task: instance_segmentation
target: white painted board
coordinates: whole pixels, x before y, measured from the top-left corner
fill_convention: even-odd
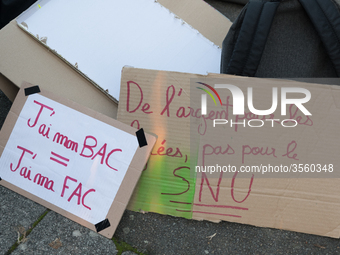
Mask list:
[[[214,73],[219,73],[220,67],[221,49],[203,36],[201,34],[154,0],[127,0],[123,1],[111,0],[88,1],[78,0],[39,0],[17,19],[18,25],[25,24],[27,31],[40,39],[46,37],[46,43],[48,47],[54,50],[73,65],[77,65],[79,70],[91,79],[115,98],[119,100],[121,71],[124,65],[140,68],[184,72],[201,74]]]

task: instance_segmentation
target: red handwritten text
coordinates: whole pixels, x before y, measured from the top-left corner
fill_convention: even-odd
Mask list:
[[[79,206],[80,202],[86,208],[90,210],[91,210],[91,208],[85,204],[85,199],[88,194],[92,192],[95,192],[95,189],[90,189],[83,194],[85,195],[82,195],[82,183],[80,182],[76,188],[74,190],[70,196],[67,201],[70,202],[73,197],[76,196],[77,198],[77,203]],[[71,187],[67,186],[67,181],[69,180],[76,183],[78,182],[77,180],[68,176],[66,176],[64,180],[64,182],[62,190],[61,197],[64,197],[65,191],[65,190],[70,188]]]

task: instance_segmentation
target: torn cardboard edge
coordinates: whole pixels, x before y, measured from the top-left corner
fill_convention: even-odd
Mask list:
[[[156,0],[166,8],[202,34],[202,35],[221,48],[222,48],[222,43],[228,32],[232,24],[230,20],[213,7],[206,2],[202,0]]]
[[[117,227],[136,184],[137,183],[156,141],[156,137],[152,135],[142,132],[148,142],[148,146],[138,147],[133,157],[110,208],[105,220],[96,224],[92,224],[77,216],[60,208],[55,205],[24,190],[2,179],[1,181],[1,185],[14,191],[72,220],[108,238],[112,237]],[[20,89],[2,128],[0,134],[0,154],[2,154],[5,148],[12,131],[29,95],[29,93],[39,93],[48,98],[95,119],[133,135],[138,139],[136,133],[136,129],[85,107],[75,103],[67,99],[61,98],[43,89],[39,92],[38,92],[39,86],[32,86],[32,84],[24,83]]]

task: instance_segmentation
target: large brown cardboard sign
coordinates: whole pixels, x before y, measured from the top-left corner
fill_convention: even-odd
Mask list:
[[[149,132],[158,134],[158,140],[152,152],[145,170],[129,203],[129,209],[155,212],[199,220],[208,220],[216,222],[223,220],[339,238],[340,234],[340,220],[339,216],[340,202],[339,156],[340,150],[340,137],[338,133],[340,126],[340,88],[336,86],[316,84],[284,80],[250,78],[225,75],[200,75],[128,68],[124,68],[122,74],[121,93],[117,119],[127,124],[137,127],[142,126]],[[234,86],[234,96],[228,88],[215,86],[221,84]],[[202,111],[206,107],[206,114]]]
[[[45,206],[109,238],[113,235],[156,140],[154,136],[144,133],[143,129],[137,130],[108,117],[70,101],[60,98],[36,86],[26,83],[19,91],[0,133],[0,184]]]

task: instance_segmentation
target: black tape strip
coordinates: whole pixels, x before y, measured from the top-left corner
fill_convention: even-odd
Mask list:
[[[138,141],[140,147],[146,146],[147,144],[146,138],[145,135],[143,128],[139,129],[136,133],[136,134]]]
[[[107,219],[104,220],[96,224],[95,225],[96,231],[99,232],[111,226],[109,220]]]
[[[37,85],[35,86],[34,86],[27,88],[24,89],[25,93],[25,96],[28,96],[32,94],[39,93],[41,92],[39,86]]]

